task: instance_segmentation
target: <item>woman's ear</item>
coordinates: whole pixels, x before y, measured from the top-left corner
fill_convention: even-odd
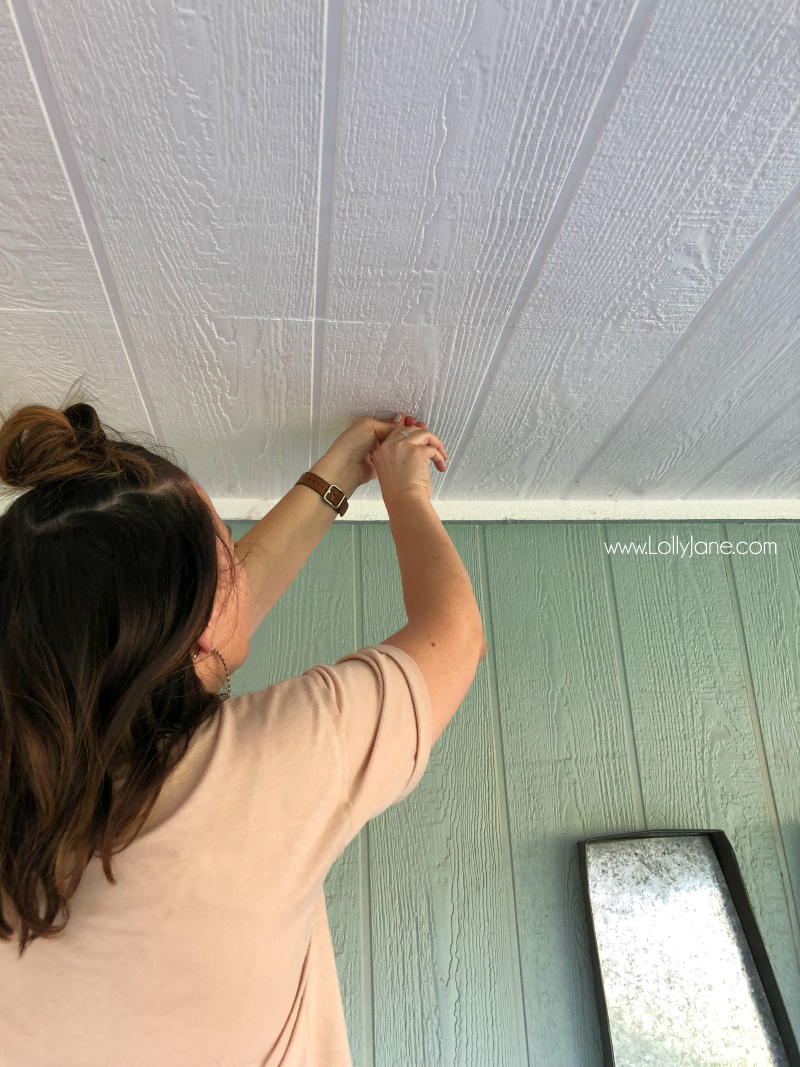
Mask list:
[[[214,638],[210,627],[207,627],[199,637],[193,650],[201,654],[207,655],[211,653],[214,645]]]

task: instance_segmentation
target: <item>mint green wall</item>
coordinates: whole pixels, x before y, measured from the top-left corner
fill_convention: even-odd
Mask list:
[[[575,843],[585,836],[649,828],[722,828],[734,846],[794,1028],[800,1034],[800,928],[796,903],[800,890],[800,524],[686,524],[446,523],[449,534],[468,569],[483,617],[489,650],[461,707],[433,751],[425,777],[408,799],[371,822],[338,860],[325,887],[355,1067],[601,1067],[600,1051]],[[250,658],[234,679],[236,692],[252,691],[387,637],[405,623],[400,578],[388,525],[337,522],[253,639]],[[666,541],[676,532],[682,540],[775,541],[779,550],[772,556],[609,556],[602,541]],[[236,538],[251,524],[236,523]]]

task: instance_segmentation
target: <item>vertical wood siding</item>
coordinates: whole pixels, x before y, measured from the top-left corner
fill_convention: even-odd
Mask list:
[[[426,775],[411,796],[370,822],[337,861],[326,882],[326,898],[355,1067],[600,1067],[601,1057],[575,843],[588,835],[648,828],[723,828],[733,843],[793,1025],[800,1032],[800,928],[796,903],[800,896],[800,530],[798,524],[451,524],[445,524],[472,578],[484,622],[488,652],[455,719],[434,747]],[[399,572],[388,525],[336,524],[253,639],[250,658],[234,679],[237,692],[251,691],[389,636],[405,623]],[[667,541],[675,534],[686,540],[774,541],[778,555],[679,558],[607,554],[603,542]],[[250,524],[236,523],[235,537]]]

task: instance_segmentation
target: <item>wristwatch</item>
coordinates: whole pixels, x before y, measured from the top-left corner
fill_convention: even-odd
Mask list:
[[[344,515],[348,507],[348,500],[342,489],[336,485],[328,482],[313,472],[307,471],[297,480],[296,485],[305,485],[319,493],[325,502],[329,504],[340,516]]]

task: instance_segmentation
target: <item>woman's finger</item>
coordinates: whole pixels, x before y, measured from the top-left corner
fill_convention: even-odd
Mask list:
[[[392,417],[385,420],[370,419],[370,423],[377,441],[383,441],[400,423],[395,423]]]
[[[444,472],[445,468],[445,461],[439,450],[433,446],[425,446],[424,450],[428,455],[428,459],[433,462],[436,467],[440,472]]]
[[[399,413],[400,419],[396,416],[383,420],[388,425],[390,430],[397,428],[409,430],[415,428],[427,429],[427,424],[423,421],[417,420],[411,415]]]
[[[411,416],[400,413],[400,417],[397,421],[391,420],[391,431],[383,443],[391,439],[395,440],[398,444],[402,441],[412,441],[415,447],[425,447],[428,461],[432,461],[438,470],[444,474],[446,467],[447,453],[442,441],[428,430],[424,422],[416,420]]]
[[[406,427],[404,432],[409,434],[408,440],[415,433],[422,433],[426,435],[424,439],[426,444],[432,443],[441,451],[445,459],[447,458],[446,450],[442,441],[435,435],[426,429],[424,430],[420,427]]]
[[[417,434],[413,435],[409,433],[409,437],[404,439],[411,443],[416,447],[421,448],[426,452],[429,460],[433,460],[438,469],[443,472],[447,457],[441,442],[436,436],[426,431],[421,431]]]

